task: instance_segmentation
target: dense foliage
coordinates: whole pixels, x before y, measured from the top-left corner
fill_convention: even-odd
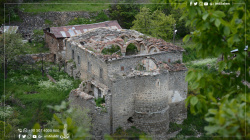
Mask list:
[[[133,26],[132,21],[134,21],[135,17],[135,16],[139,11],[139,7],[141,7],[137,4],[133,4],[134,1],[132,0],[126,0],[125,2],[126,4],[121,3],[115,4],[110,5],[109,8],[109,14],[112,20],[117,20],[121,26],[121,27],[125,29],[129,29]]]
[[[164,0],[151,0],[153,4],[149,6],[148,7],[153,11],[159,10],[163,12],[164,14],[168,16],[169,15],[173,15],[171,16],[175,19],[176,23],[175,30],[176,28],[177,32],[176,36],[177,38],[181,38],[190,33],[191,29],[189,26],[185,26],[187,18],[180,19],[181,17],[184,13],[185,12],[183,8],[176,8],[171,6],[171,4],[168,4],[164,3]],[[174,27],[171,28],[174,30]]]
[[[186,36],[183,40],[187,42],[191,37],[196,46],[194,46],[198,53],[197,55],[205,58],[211,55],[218,57],[222,54],[224,59],[216,64],[216,71],[207,72],[203,69],[189,69],[186,79],[189,83],[191,89],[197,91],[191,95],[186,99],[187,105],[190,105],[191,113],[199,113],[206,114],[205,119],[210,123],[205,129],[208,133],[225,137],[235,136],[239,139],[243,138],[247,140],[250,136],[250,109],[246,107],[250,105],[250,97],[249,90],[246,85],[243,84],[243,81],[250,82],[249,71],[250,71],[249,66],[246,62],[250,62],[250,58],[244,50],[245,46],[250,43],[249,30],[250,23],[249,12],[249,5],[245,5],[243,0],[236,4],[232,4],[229,6],[220,6],[222,5],[202,7],[204,6],[191,6],[185,2],[178,6],[185,9],[183,17],[188,19],[186,24],[196,28],[192,34]],[[233,55],[230,51],[237,48],[239,50],[234,58]],[[172,0],[173,5],[177,4],[173,1]],[[209,1],[213,3],[217,1]]]
[[[40,70],[28,70],[27,66],[26,67],[27,70],[9,70],[9,78],[5,80],[5,88],[5,92],[1,92],[1,103],[5,103],[7,106],[3,112],[3,106],[1,106],[0,111],[1,116],[4,112],[7,121],[6,122],[12,126],[13,130],[17,131],[17,127],[26,128],[31,128],[36,123],[43,125],[47,123],[47,120],[50,120],[52,118],[52,114],[51,109],[47,108],[47,105],[52,105],[59,104],[63,100],[67,99],[68,95],[70,91],[78,86],[80,82],[79,80],[75,80],[67,75],[66,73],[62,72],[58,72],[57,67],[53,67],[48,73],[58,82],[54,83],[48,82],[47,77],[42,77]],[[1,91],[4,91],[3,85],[1,84]],[[45,82],[50,83],[48,84],[43,84]],[[3,79],[1,79],[1,83],[3,83]],[[41,65],[36,68],[41,68]],[[0,72],[1,76],[4,74]]]
[[[20,34],[14,34],[6,33],[0,36],[0,62],[4,68],[5,70],[5,78],[7,78],[8,70],[7,68],[9,64],[14,63],[15,63],[15,60],[16,56],[24,52],[22,40],[22,38]]]
[[[167,40],[168,40],[172,39],[173,35],[173,27],[175,23],[175,21],[173,17],[171,15],[167,16],[162,12],[159,10],[157,10],[153,12],[151,12],[149,8],[143,7],[140,11],[135,17],[135,19],[133,22],[134,26],[130,29],[133,29],[145,34],[150,35],[154,37],[161,38]]]

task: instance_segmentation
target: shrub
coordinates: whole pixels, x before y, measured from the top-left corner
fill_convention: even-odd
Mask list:
[[[66,79],[63,79],[59,80],[56,84],[56,86],[57,90],[61,90],[62,91],[67,90],[73,88],[73,85],[71,80]]]
[[[39,81],[38,86],[38,87],[42,88],[46,90],[50,89],[55,88],[55,86],[52,82],[48,80],[49,81]]]
[[[103,107],[101,104],[105,103],[105,98],[97,98],[99,99],[95,99],[96,105],[96,106],[101,107]]]
[[[121,52],[120,51],[120,47],[118,46],[112,45],[112,46],[108,48],[104,48],[101,53],[105,55],[113,55],[111,54],[115,53],[120,54]],[[119,52],[120,53],[118,53],[118,52]]]

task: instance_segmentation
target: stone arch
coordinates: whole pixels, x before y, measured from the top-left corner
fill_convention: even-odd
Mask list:
[[[140,50],[140,46],[139,45],[135,40],[130,40],[132,41],[127,42],[124,47],[124,50],[126,50],[126,55],[135,55],[139,54]],[[130,49],[135,48],[132,50]]]
[[[156,47],[157,46],[152,45],[148,47],[148,54],[151,54],[156,53],[161,51]]]
[[[145,57],[141,59],[136,63],[137,65],[135,69],[137,70],[144,71],[153,71],[159,68],[159,67],[156,60],[154,58],[150,57]]]
[[[130,35],[124,34],[123,34],[118,37],[122,39],[123,39],[126,44],[126,41],[128,41],[130,37],[128,36]],[[127,39],[128,40],[125,40],[125,36]]]
[[[146,43],[139,43],[140,50],[139,48],[140,51],[138,52],[141,54],[147,54],[148,52],[148,50],[145,44]]]
[[[120,49],[121,54],[122,52],[122,46],[120,44],[116,43],[109,43],[105,44],[102,48],[101,46],[100,52],[101,54],[103,50],[107,47],[111,45],[114,45],[119,47]]]

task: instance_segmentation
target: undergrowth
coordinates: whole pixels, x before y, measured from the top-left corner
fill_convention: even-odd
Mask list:
[[[0,87],[2,92],[1,93],[1,102],[4,102],[4,94],[5,96],[5,102],[6,104],[18,110],[20,115],[17,116],[17,119],[20,120],[19,127],[22,128],[32,128],[35,123],[37,122],[43,126],[47,121],[51,119],[53,113],[47,107],[47,105],[55,105],[61,103],[62,100],[67,100],[69,94],[71,90],[77,88],[80,83],[80,80],[75,80],[71,77],[69,77],[66,73],[62,72],[58,72],[58,68],[54,67],[48,73],[58,82],[53,84],[49,82],[45,74],[44,78],[39,68],[35,70],[9,70],[8,77],[5,81],[5,90],[3,85]],[[3,73],[1,71],[0,75],[3,77]],[[43,82],[48,83],[41,86]],[[3,79],[0,80],[3,82]]]
[[[139,138],[147,135],[146,133],[140,130],[134,126],[132,126],[132,127],[126,130],[125,130],[121,127],[117,128],[115,133],[112,135],[111,136],[112,138],[116,140],[127,139],[139,140]]]

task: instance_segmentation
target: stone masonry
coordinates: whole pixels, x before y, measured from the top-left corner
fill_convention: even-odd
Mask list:
[[[169,126],[169,122],[180,122],[186,118],[187,114],[184,102],[187,95],[187,84],[185,81],[185,74],[187,69],[182,62],[182,54],[184,49],[175,45],[168,43],[161,39],[152,38],[133,30],[97,28],[89,31],[83,34],[66,39],[66,51],[65,58],[67,65],[66,72],[75,78],[79,78],[83,81],[77,89],[71,91],[69,98],[71,100],[71,104],[78,105],[84,108],[89,108],[91,111],[90,115],[93,121],[93,127],[91,132],[97,139],[101,138],[105,134],[113,134],[119,126],[125,129],[134,126],[158,139],[165,139]],[[112,48],[112,46],[117,46],[120,50],[110,55],[103,54],[103,50]],[[97,107],[94,100],[97,98],[105,98],[105,103],[101,107]],[[136,51],[132,54],[128,55],[128,48],[129,44],[133,44]]]

